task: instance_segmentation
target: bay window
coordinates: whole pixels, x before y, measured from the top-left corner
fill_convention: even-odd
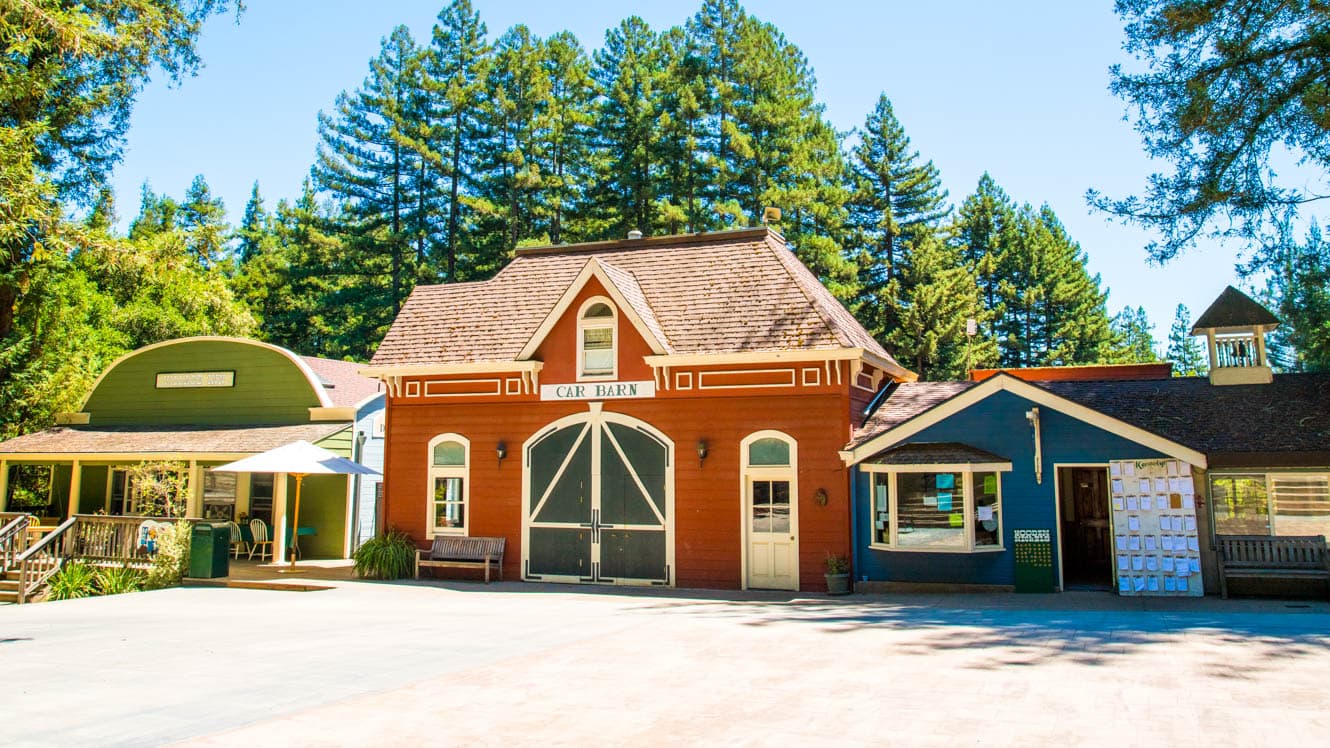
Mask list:
[[[1001,523],[1001,502],[999,472],[990,466],[972,465],[922,466],[894,466],[866,465],[862,468],[869,471],[873,528],[871,546],[881,549],[938,552],[971,552],[1003,549]]]

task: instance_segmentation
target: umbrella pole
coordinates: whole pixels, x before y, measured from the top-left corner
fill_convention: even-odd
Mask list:
[[[291,542],[289,551],[291,555],[290,560],[290,571],[294,572],[296,568],[296,559],[298,551],[298,536],[300,505],[302,482],[304,475],[298,473],[294,475],[296,482],[296,488],[294,506],[294,515],[291,527]]]

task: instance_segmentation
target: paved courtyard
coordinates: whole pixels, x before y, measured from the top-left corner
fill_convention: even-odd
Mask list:
[[[332,582],[333,589],[307,592],[195,588],[0,609],[0,712],[6,745],[397,745],[632,744],[829,745],[1324,744],[1330,739],[1330,606],[1322,602],[1234,601],[1128,601],[1093,592],[1048,596],[859,596],[842,599],[665,591],[626,593],[522,584],[383,584]]]

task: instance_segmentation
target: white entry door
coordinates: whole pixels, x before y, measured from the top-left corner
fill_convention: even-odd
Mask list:
[[[791,484],[789,480],[752,477],[747,480],[747,511],[748,573],[747,586],[753,588],[797,590],[797,526],[793,512]]]

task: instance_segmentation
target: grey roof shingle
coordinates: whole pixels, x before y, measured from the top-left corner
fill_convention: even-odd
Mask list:
[[[957,442],[911,442],[886,449],[865,460],[866,463],[897,465],[981,464],[990,463],[1009,463],[1009,459],[969,445]]]
[[[650,314],[639,313],[673,353],[690,354],[761,351],[860,348],[889,361],[894,360],[795,257],[779,236],[765,229],[747,230],[519,250],[517,257],[490,281],[417,287],[412,293],[371,361],[377,366],[513,361],[591,257],[598,260],[635,309],[648,309]]]
[[[335,407],[344,407],[355,406],[381,390],[382,385],[379,380],[362,376],[359,372],[365,365],[352,362],[302,356],[300,357],[325,384],[324,390]]]
[[[35,454],[96,454],[259,453],[300,440],[316,442],[351,427],[346,421],[277,426],[159,426],[151,427],[129,426],[120,427],[60,426],[16,437],[0,443],[0,454],[12,455]]]

